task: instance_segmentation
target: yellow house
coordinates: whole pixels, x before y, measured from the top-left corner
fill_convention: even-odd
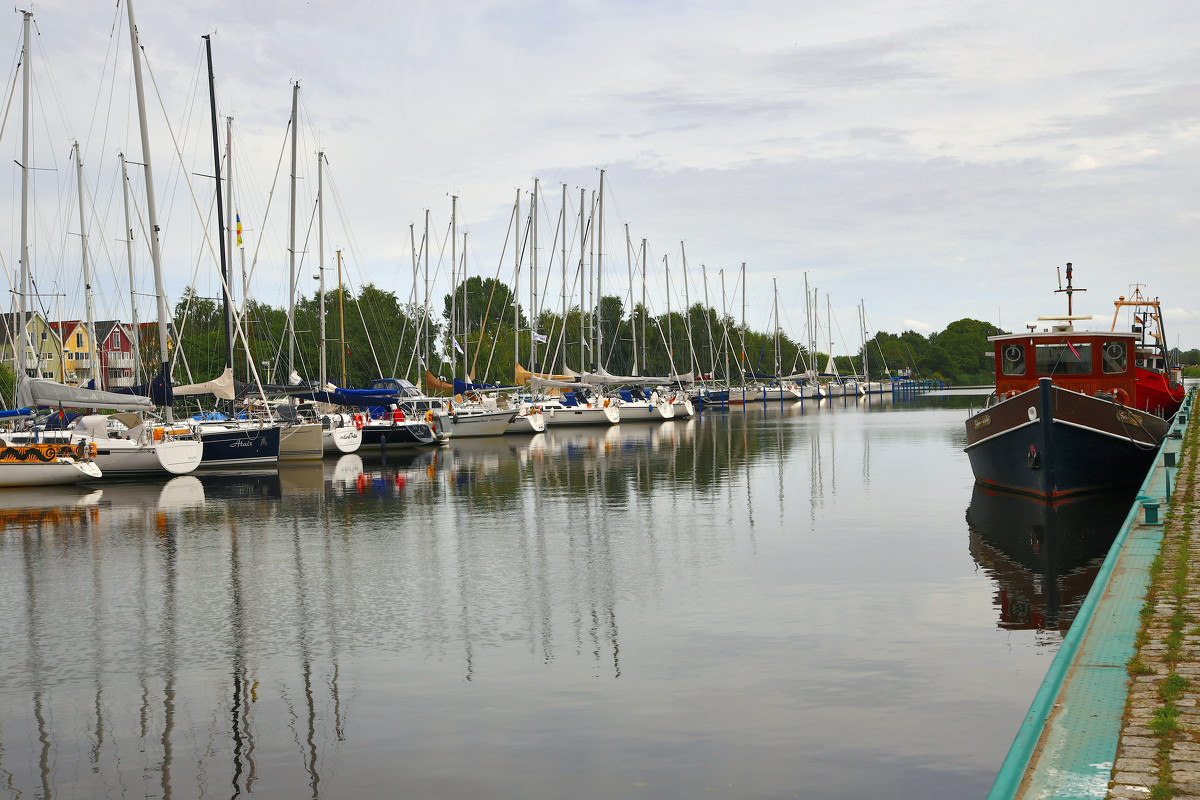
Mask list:
[[[86,325],[78,320],[69,320],[51,324],[62,340],[63,382],[69,385],[76,386],[85,384],[97,376],[97,365],[93,364],[91,353],[90,338]]]
[[[26,312],[27,324],[27,339],[23,361],[14,365],[14,351],[20,348],[14,344],[19,337],[20,313],[0,314],[0,361],[13,368],[18,375],[21,368],[28,377],[40,377],[58,381],[63,381],[63,349],[56,328],[37,312]]]

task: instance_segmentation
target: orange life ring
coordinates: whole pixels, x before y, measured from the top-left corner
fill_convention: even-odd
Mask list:
[[[434,419],[434,415],[432,410],[427,410],[425,417],[426,423],[432,423]]]
[[[1004,393],[1002,400],[1003,399],[1008,399],[1012,398],[1016,396],[1020,393],[1019,390],[1013,389]]]
[[[1118,387],[1113,390],[1114,401],[1122,405],[1129,405],[1129,394],[1122,388]]]
[[[364,419],[362,414],[357,413],[353,415],[353,420],[356,428],[361,431],[364,426]]]

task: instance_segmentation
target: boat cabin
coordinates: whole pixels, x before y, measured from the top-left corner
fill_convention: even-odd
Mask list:
[[[1069,326],[1058,326],[1048,331],[990,336],[996,365],[996,395],[1000,400],[1036,387],[1040,378],[1049,376],[1056,386],[1089,395],[1100,393],[1113,394],[1121,403],[1130,404],[1135,395],[1136,380],[1135,357],[1138,337],[1135,333],[1114,332],[1076,332]]]

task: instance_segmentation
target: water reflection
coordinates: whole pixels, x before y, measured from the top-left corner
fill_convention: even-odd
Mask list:
[[[1031,630],[1066,634],[1134,500],[1134,493],[1118,492],[1083,496],[1060,501],[1049,501],[987,489],[976,485],[966,515],[970,533],[969,548],[974,559],[996,583],[994,603],[999,612],[999,627],[1006,630]]]
[[[739,764],[760,789],[741,796],[784,796],[797,781],[785,753],[828,753],[831,718],[816,716],[823,698],[851,696],[862,689],[808,684],[862,658],[858,650],[836,651],[843,630],[869,628],[871,617],[841,624],[859,584],[874,608],[901,607],[907,571],[866,575],[864,550],[913,549],[897,499],[946,474],[970,473],[947,443],[945,429],[961,419],[913,418],[865,403],[830,409],[828,400],[641,426],[551,431],[532,438],[464,440],[424,451],[360,455],[261,473],[184,475],[165,483],[72,488],[13,499],[0,524],[0,605],[0,796],[379,796],[379,786],[405,787],[418,796],[620,796],[649,773],[660,775],[658,796],[693,796],[704,790],[697,764],[724,763],[750,730],[764,757]],[[949,509],[948,551],[961,551],[961,509]],[[923,459],[920,483],[905,483],[913,459]],[[925,509],[917,513],[924,537],[934,528]]]

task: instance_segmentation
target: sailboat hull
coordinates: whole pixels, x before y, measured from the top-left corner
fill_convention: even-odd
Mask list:
[[[274,468],[278,466],[281,429],[277,426],[265,426],[260,428],[244,429],[233,427],[202,427],[198,430],[203,446],[203,456],[198,469]]]
[[[297,461],[320,460],[324,454],[321,425],[317,423],[306,423],[283,427],[280,433],[279,460],[286,462]]]

